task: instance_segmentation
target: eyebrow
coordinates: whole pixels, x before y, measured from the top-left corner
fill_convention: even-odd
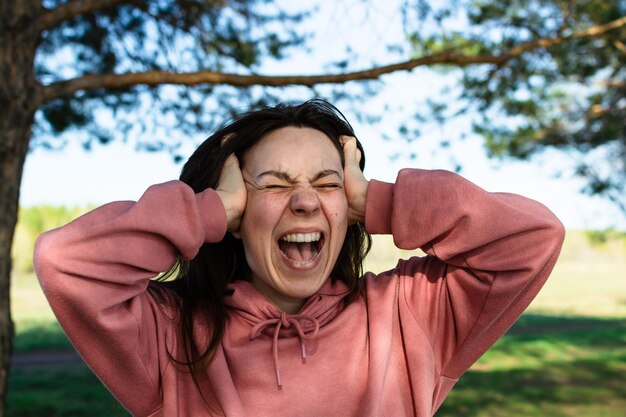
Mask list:
[[[272,176],[290,183],[294,183],[295,179],[293,178],[287,173],[283,171],[269,170],[270,171],[265,171],[259,174],[256,178],[259,179],[265,176]],[[330,169],[326,169],[328,170],[323,170],[317,173],[314,177],[309,180],[313,182],[325,177],[335,175],[341,179],[341,175],[338,171]]]

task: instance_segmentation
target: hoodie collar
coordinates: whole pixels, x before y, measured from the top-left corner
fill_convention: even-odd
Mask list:
[[[332,282],[329,278],[315,295],[311,295],[298,314],[287,314],[276,307],[247,281],[239,281],[229,284],[228,289],[232,291],[232,295],[225,297],[225,302],[231,313],[239,316],[250,325],[249,340],[261,337],[272,337],[272,350],[277,387],[282,390],[282,383],[279,364],[279,339],[289,337],[298,337],[300,341],[302,362],[304,365],[307,355],[306,342],[315,342],[319,329],[334,319],[343,309],[343,300],[350,293],[347,285],[341,281]]]

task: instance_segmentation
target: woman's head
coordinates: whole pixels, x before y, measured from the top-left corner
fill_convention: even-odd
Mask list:
[[[296,314],[307,298],[316,293],[330,275],[343,245],[348,223],[348,202],[344,188],[344,174],[340,154],[325,134],[312,128],[287,126],[270,132],[245,153],[241,170],[247,193],[247,199],[237,236],[241,238],[250,272],[249,279],[256,288],[283,311]]]
[[[317,170],[341,171],[344,161],[340,136],[354,136],[353,129],[338,109],[323,100],[312,100],[298,105],[281,105],[244,114],[220,129],[200,145],[184,166],[180,178],[197,192],[216,187],[226,159],[233,153],[238,157],[244,174],[251,183],[258,180],[258,162],[263,152],[255,152],[263,147],[263,142],[276,142],[264,139],[279,135],[278,142],[287,143],[292,138],[295,143],[310,144],[309,149],[289,150],[306,158],[309,151],[315,151],[316,159],[325,166]],[[205,243],[192,261],[180,261],[165,278],[177,275],[175,280],[161,284],[171,288],[178,294],[180,335],[184,358],[171,357],[176,363],[188,365],[195,382],[198,369],[210,360],[224,333],[227,313],[224,301],[228,283],[240,279],[255,280],[262,274],[256,259],[251,259],[252,269],[249,265],[242,239],[227,233],[220,243]],[[362,262],[370,247],[372,241],[360,223],[347,226],[336,220],[326,222],[317,216],[314,221],[306,220],[326,233],[324,245],[333,249],[323,261],[322,275],[330,274],[331,279],[345,281],[351,292],[345,299],[346,304],[358,297],[362,288]],[[298,230],[289,226],[296,216],[289,216],[289,222],[283,222],[282,216],[275,215],[277,228],[276,243],[289,232],[309,232],[307,228]],[[197,346],[195,333],[200,319],[205,322],[209,338],[206,347]],[[246,223],[245,212],[242,220],[241,235],[252,235],[253,221]],[[282,251],[295,256],[294,250],[312,251],[319,250],[319,246],[305,248],[281,247]],[[295,136],[282,133],[307,132],[305,142],[299,142]],[[313,184],[308,173],[303,184],[305,192]],[[363,169],[365,160],[362,147],[356,142],[361,153],[360,168]],[[276,273],[278,280],[260,284],[268,284],[279,287],[281,275]],[[299,204],[311,203],[310,195],[304,195]],[[334,207],[341,206],[341,198],[333,196]],[[253,242],[246,236],[239,236],[252,246]],[[296,201],[296,206],[289,206],[289,210],[301,210]],[[294,170],[297,165],[291,164],[287,168]],[[307,261],[309,255],[303,254],[302,260]],[[305,288],[303,293],[310,293],[311,288]],[[323,203],[318,200],[320,211]],[[294,172],[296,176],[305,172]],[[313,287],[320,285],[316,280]],[[339,235],[344,229],[345,236]]]
[[[271,149],[283,149],[283,163],[293,162],[300,157],[299,163],[290,165],[295,169],[298,165],[307,164],[315,149],[319,157],[326,158],[328,164],[336,160],[343,166],[343,154],[340,136],[354,136],[354,131],[341,113],[333,105],[321,100],[311,100],[299,105],[281,105],[247,113],[223,127],[201,144],[185,165],[180,178],[198,192],[206,188],[216,186],[226,158],[232,153],[238,156],[244,176],[256,160],[255,175],[260,174],[258,160],[249,156],[265,146],[268,138],[282,143]],[[361,264],[369,245],[369,237],[360,224],[348,226],[344,235],[336,236],[342,226],[337,225],[335,234],[322,236],[323,242],[330,253],[322,269],[325,279],[329,274],[334,279],[342,280],[358,293],[357,280],[361,273]],[[261,261],[255,256],[259,245],[252,244],[251,228],[246,229],[246,225],[251,223],[251,216],[243,215],[242,232],[248,251],[240,239],[230,235],[218,244],[206,244],[199,257],[209,252],[219,254],[221,269],[228,275],[226,282],[236,279],[252,279],[261,275],[261,271],[250,270],[249,261],[254,268]],[[298,219],[287,223],[292,228],[276,223],[281,227],[274,232],[297,230]],[[302,221],[301,225],[315,229],[315,222]],[[248,190],[249,197],[260,193],[249,185]],[[189,266],[204,262],[198,257],[190,262]],[[273,235],[277,246],[282,236]],[[281,281],[275,273],[273,282]],[[327,218],[327,214],[320,210],[322,217]],[[298,148],[296,142],[306,147]],[[360,162],[362,170],[365,157]],[[276,165],[268,168],[276,171]],[[266,250],[265,257],[271,256]],[[315,140],[322,142],[316,146]],[[333,228],[337,222],[333,219]],[[326,192],[324,199],[328,200]],[[266,159],[266,154],[261,161]]]

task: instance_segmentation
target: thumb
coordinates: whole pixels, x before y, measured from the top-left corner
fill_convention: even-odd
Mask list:
[[[369,183],[365,178],[360,168],[359,163],[361,159],[361,153],[357,146],[357,141],[355,137],[347,136],[342,136],[340,140],[343,146],[344,157],[345,161],[344,172],[344,181],[346,196],[348,200],[349,212],[349,224],[364,223],[365,215],[366,196]]]
[[[247,198],[247,192],[237,157],[232,153],[225,162],[220,175],[217,186],[215,190],[222,200],[226,211],[228,226],[228,231],[234,231],[239,227],[240,219],[245,209]]]

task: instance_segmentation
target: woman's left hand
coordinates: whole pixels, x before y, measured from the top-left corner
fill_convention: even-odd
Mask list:
[[[361,157],[361,153],[357,146],[356,138],[349,136],[341,136],[340,140],[343,146],[344,157],[345,161],[344,170],[344,185],[348,203],[348,216],[349,224],[364,223],[365,219],[365,211],[367,191],[369,183],[365,178],[359,166]]]

